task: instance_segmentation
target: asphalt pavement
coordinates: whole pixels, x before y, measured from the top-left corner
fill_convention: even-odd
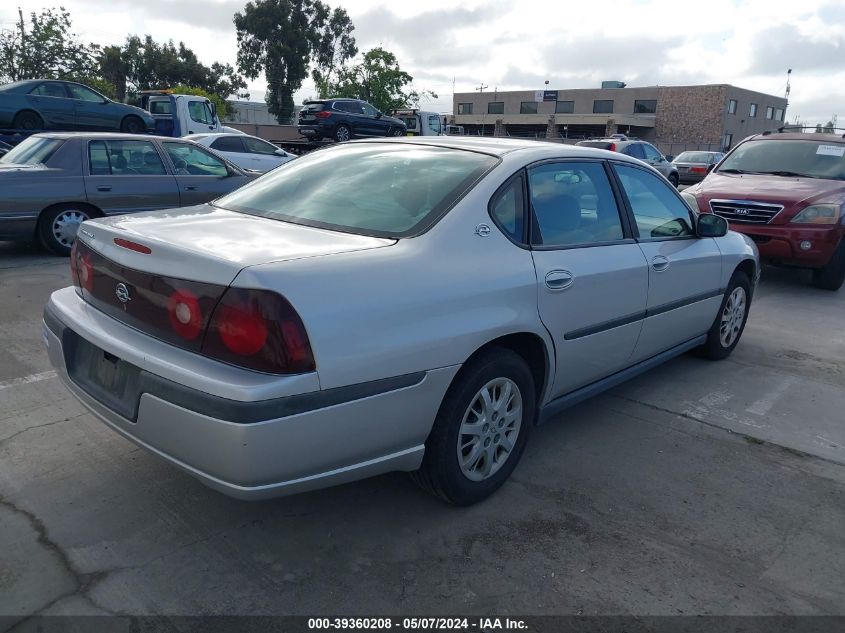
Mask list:
[[[235,501],[210,490],[110,431],[72,399],[50,369],[41,340],[41,309],[51,291],[69,284],[68,263],[29,246],[0,243],[0,615],[77,614],[474,614],[804,615],[845,613],[845,290],[832,294],[809,286],[807,273],[766,268],[742,341],[729,361],[711,362],[687,355],[581,405],[534,432],[520,466],[500,492],[482,504],[464,509],[449,507],[420,491],[400,472],[315,493],[256,503]]]

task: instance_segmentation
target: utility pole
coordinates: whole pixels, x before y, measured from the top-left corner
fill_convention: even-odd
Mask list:
[[[790,67],[787,72],[787,79],[785,91],[785,97],[786,103],[784,108],[783,121],[786,122],[786,112],[788,108],[790,91],[791,90],[790,81],[792,70]],[[803,132],[803,129],[798,131]]]
[[[22,9],[18,7],[21,44],[21,53],[18,65],[18,75],[20,75],[20,71],[27,68],[26,59],[26,36],[24,19]],[[12,79],[23,79],[23,77],[19,76]]]
[[[481,92],[479,93],[483,93],[483,90],[489,87],[488,85],[482,83],[480,86],[475,88],[475,90]]]

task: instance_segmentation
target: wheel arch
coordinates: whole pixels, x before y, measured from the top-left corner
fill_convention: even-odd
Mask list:
[[[44,117],[36,110],[30,107],[25,107],[20,109],[13,115],[12,120],[13,125],[18,116],[25,113],[30,113],[36,116],[41,120],[42,124],[42,129],[46,129],[47,125]]]
[[[547,342],[538,334],[531,332],[523,331],[500,336],[487,342],[474,351],[465,362],[464,365],[471,363],[475,358],[492,348],[505,348],[515,353],[525,361],[531,371],[535,386],[536,405],[538,412],[543,402],[543,397],[548,387],[547,383],[553,374],[553,361],[554,355]]]
[[[105,217],[103,211],[95,205],[91,204],[86,201],[64,201],[57,203],[53,203],[45,207],[39,212],[34,231],[34,237],[37,237],[39,228],[47,212],[60,207],[74,206],[83,208],[91,212],[92,217]]]
[[[754,281],[756,277],[757,271],[757,266],[755,262],[751,259],[744,259],[737,265],[734,272],[742,272],[746,274],[751,282],[752,286],[752,293],[754,288]]]

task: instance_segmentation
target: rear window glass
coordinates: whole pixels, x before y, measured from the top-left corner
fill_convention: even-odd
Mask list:
[[[582,141],[576,144],[580,146],[602,149],[609,149],[611,145],[611,142],[601,141]]]
[[[312,113],[322,111],[324,108],[324,104],[320,103],[309,104],[305,105],[302,109],[303,112]]]
[[[162,115],[171,114],[171,102],[168,100],[161,100],[157,101],[150,101],[149,106],[149,110],[151,114],[158,115]]]
[[[474,152],[445,148],[400,144],[363,143],[317,151],[291,162],[285,169],[276,171],[218,200],[214,204],[224,208],[294,223],[380,237],[406,237],[425,229],[434,222],[485,173],[499,161],[494,157]]]
[[[845,144],[821,140],[755,140],[741,144],[723,162],[719,168],[720,172],[735,170],[746,172],[789,177],[805,177],[835,180],[845,180]]]
[[[0,159],[0,163],[7,164],[11,164],[34,165],[46,163],[55,152],[64,142],[64,140],[39,137],[30,137],[19,144],[11,150]]]

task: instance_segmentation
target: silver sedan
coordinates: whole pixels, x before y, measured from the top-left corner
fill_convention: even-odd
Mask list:
[[[70,391],[115,431],[224,493],[251,500],[329,486],[394,470],[412,471],[421,485],[452,503],[471,504],[491,494],[508,478],[522,455],[532,428],[578,402],[690,349],[714,360],[728,356],[739,342],[760,270],[756,247],[715,215],[695,215],[671,185],[652,168],[619,153],[540,142],[495,139],[419,138],[342,143],[299,159],[210,204],[164,212],[92,220],[83,224],[71,260],[74,286],[53,293],[44,312],[44,333],[50,359]]]

